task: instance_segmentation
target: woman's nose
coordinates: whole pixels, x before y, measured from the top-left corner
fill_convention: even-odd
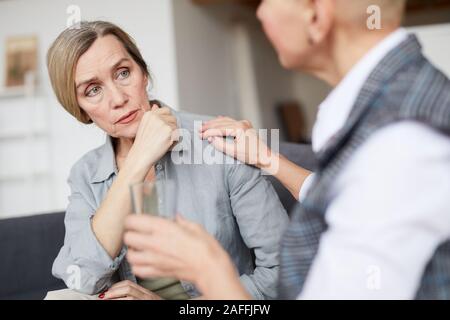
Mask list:
[[[122,106],[128,102],[128,97],[121,87],[120,89],[118,86],[112,86],[110,90],[111,92],[111,103],[113,108],[117,108]]]

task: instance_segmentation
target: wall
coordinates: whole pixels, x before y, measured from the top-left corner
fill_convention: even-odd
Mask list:
[[[450,24],[436,24],[438,25],[421,26],[408,28],[408,32],[416,33],[423,46],[424,53],[436,66],[450,77],[450,61],[449,57],[450,51]],[[331,89],[328,85],[306,74],[296,74],[293,79],[293,87],[297,100],[301,103],[302,109],[306,116],[308,124],[306,129],[310,137],[317,112],[317,108],[327,95]],[[447,21],[450,19],[447,15]]]
[[[450,52],[450,23],[446,23],[448,24],[443,24],[419,27],[408,28],[409,30],[417,35],[423,46],[424,54],[441,70],[450,78],[450,58],[449,60]]]
[[[292,84],[296,100],[300,103],[301,109],[306,121],[306,126],[303,131],[306,138],[310,141],[313,126],[317,116],[318,107],[327,96],[331,90],[331,87],[323,81],[319,80],[312,76],[303,73],[299,73],[294,76]]]
[[[280,64],[276,53],[269,41],[266,37],[259,22],[255,19],[247,24],[251,35],[251,44],[253,56],[255,75],[258,91],[263,127],[269,129],[277,129],[282,127],[277,109],[277,105],[283,102],[296,99],[295,91],[293,89],[292,84],[295,74],[282,68]],[[283,138],[283,131],[281,133]]]
[[[232,59],[232,39],[230,31],[230,6],[198,6],[189,1],[181,1],[173,0],[173,7],[174,25],[175,31],[178,89],[180,108],[193,113],[211,115],[215,116],[220,115],[239,116],[239,111],[236,105],[236,90],[234,78]]]
[[[285,70],[280,65],[275,52],[263,32],[253,10],[227,3],[218,5],[196,6],[189,1],[174,1],[175,32],[177,55],[177,67],[179,96],[181,109],[196,113],[215,115],[227,115],[238,118],[251,117],[255,125],[266,128],[281,128],[276,108],[277,103],[288,100],[302,100],[302,107],[308,108],[323,97],[323,90],[316,89],[317,95],[312,98],[308,94],[316,82],[305,91],[297,89],[308,84],[308,79]],[[259,117],[249,111],[257,102]],[[248,41],[249,52],[245,51],[242,41]],[[245,39],[239,38],[243,34],[235,32],[238,28],[244,32]],[[256,79],[253,85],[248,83],[248,79]],[[313,118],[308,114],[309,119]]]

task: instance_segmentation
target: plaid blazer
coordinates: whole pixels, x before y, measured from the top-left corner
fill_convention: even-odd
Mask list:
[[[331,185],[354,152],[376,131],[389,124],[404,120],[412,120],[421,122],[445,134],[450,136],[450,80],[434,67],[422,54],[421,46],[415,36],[411,35],[408,39],[395,48],[382,60],[371,74],[360,92],[353,108],[345,125],[316,156],[319,164],[318,172],[304,202],[296,206],[291,215],[291,222],[282,239],[280,260],[279,299],[295,299],[301,292],[313,261],[317,253],[321,234],[328,229],[324,218],[329,204],[327,197]],[[423,275],[419,289],[416,295],[416,299],[450,299],[450,240],[440,245],[429,262]]]

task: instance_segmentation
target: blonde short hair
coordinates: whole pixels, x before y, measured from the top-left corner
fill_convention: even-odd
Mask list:
[[[151,82],[151,77],[146,63],[143,58],[132,37],[120,28],[112,23],[104,21],[94,21],[90,22],[81,22],[79,28],[69,28],[63,31],[55,40],[48,51],[47,56],[47,65],[51,83],[54,91],[59,102],[71,115],[84,124],[89,124],[93,122],[79,105],[77,99],[75,80],[75,71],[78,60],[93,44],[99,38],[109,35],[113,35],[121,42],[128,53],[139,66],[144,74]]]

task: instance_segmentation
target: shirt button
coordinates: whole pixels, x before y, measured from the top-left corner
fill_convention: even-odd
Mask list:
[[[157,164],[156,168],[159,172],[160,171],[163,169],[163,166],[160,164]]]

